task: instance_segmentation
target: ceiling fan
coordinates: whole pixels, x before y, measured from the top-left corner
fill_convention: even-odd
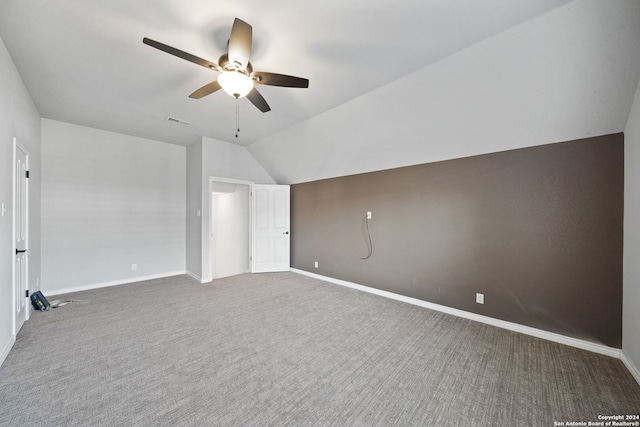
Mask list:
[[[247,23],[235,17],[228,43],[228,52],[220,56],[217,64],[148,38],[143,38],[143,43],[173,55],[209,69],[220,72],[218,78],[193,92],[189,97],[195,99],[200,99],[221,89],[237,99],[245,96],[262,112],[270,111],[269,105],[255,87],[255,84],[260,84],[274,86],[300,88],[308,88],[309,80],[304,78],[267,72],[254,71],[249,59],[252,45],[252,27]]]

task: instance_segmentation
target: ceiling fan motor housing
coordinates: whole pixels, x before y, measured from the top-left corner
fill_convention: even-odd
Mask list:
[[[252,64],[249,61],[244,69],[242,65],[236,62],[231,62],[229,59],[228,53],[224,53],[219,57],[218,64],[223,71],[233,71],[240,72],[248,76],[253,72]]]

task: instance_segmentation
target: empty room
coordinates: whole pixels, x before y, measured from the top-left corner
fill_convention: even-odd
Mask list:
[[[640,426],[640,44],[640,2],[636,0],[414,0],[337,2],[159,0],[1,0],[0,13],[0,426],[52,425],[57,426],[326,426]]]

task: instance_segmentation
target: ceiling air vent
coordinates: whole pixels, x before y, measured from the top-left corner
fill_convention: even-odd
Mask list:
[[[178,124],[182,125],[187,126],[191,125],[191,123],[184,120],[183,120],[169,116],[165,118],[167,119],[165,120],[171,123]]]

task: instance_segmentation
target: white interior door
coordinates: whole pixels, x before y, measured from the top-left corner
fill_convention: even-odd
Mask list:
[[[15,196],[14,201],[14,241],[15,245],[14,286],[14,299],[13,303],[15,316],[14,321],[14,333],[16,335],[27,318],[28,299],[26,295],[28,283],[28,253],[27,249],[28,235],[28,155],[20,146],[14,143],[15,148],[14,181],[15,185],[14,192]]]
[[[286,185],[254,185],[252,187],[252,248],[251,273],[290,271],[290,187]]]

